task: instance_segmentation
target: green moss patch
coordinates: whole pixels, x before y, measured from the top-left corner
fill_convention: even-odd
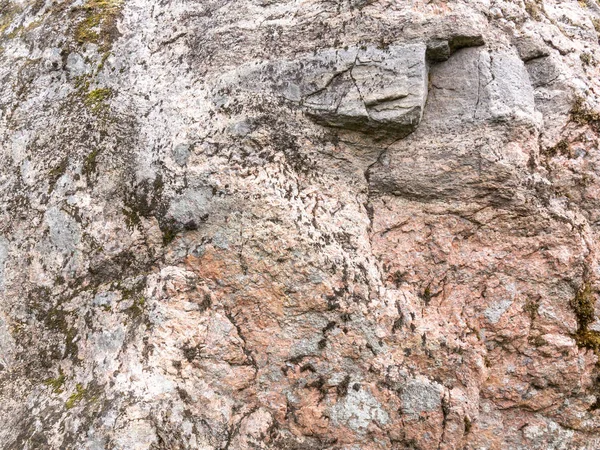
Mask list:
[[[78,383],[76,386],[76,391],[73,393],[71,395],[67,400],[65,404],[66,409],[71,409],[82,401],[86,394],[86,390],[83,388],[82,384]]]
[[[123,311],[131,316],[134,319],[143,316],[146,305],[146,299],[143,294],[143,290],[145,286],[145,278],[137,282],[131,288],[117,287],[121,291],[122,301],[127,301],[132,300],[132,305]]]
[[[108,108],[107,100],[111,98],[113,94],[112,90],[109,88],[97,88],[86,93],[84,97],[84,103],[92,112],[97,114]]]
[[[99,149],[94,149],[85,159],[83,165],[83,173],[88,177],[89,177],[96,172],[97,164],[97,157],[99,153]]]
[[[587,52],[584,52],[580,54],[580,59],[584,65],[593,66],[597,65],[595,59],[591,53]]]
[[[580,125],[589,125],[595,131],[600,132],[600,112],[594,110],[588,107],[585,103],[584,98],[578,97],[575,101],[570,113],[572,121]]]
[[[88,0],[83,7],[85,13],[82,20],[75,29],[75,39],[79,44],[90,43],[94,43],[99,45],[103,51],[110,49],[113,41],[118,37],[118,33],[116,25],[117,20],[120,15],[124,2],[123,0]]]
[[[544,152],[547,156],[554,157],[558,155],[567,157],[572,158],[573,156],[573,152],[571,146],[567,140],[563,139],[564,140],[559,141],[556,145],[545,150]]]
[[[144,309],[146,304],[146,300],[143,295],[139,295],[134,298],[131,306],[124,311],[135,319],[143,315],[144,313]]]
[[[575,337],[576,342],[579,347],[593,350],[600,359],[600,332],[588,329],[589,324],[593,322],[595,318],[595,297],[590,283],[586,282],[579,290],[576,295],[571,304],[576,316],[578,327]]]
[[[62,369],[59,369],[59,375],[55,378],[50,378],[45,380],[43,383],[52,388],[52,390],[55,394],[59,394],[63,392],[63,387],[66,380],[66,377],[63,372]]]

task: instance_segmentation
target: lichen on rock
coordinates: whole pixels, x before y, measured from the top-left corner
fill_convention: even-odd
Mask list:
[[[598,81],[600,6],[594,1],[527,0],[339,1],[237,0],[183,1],[101,0],[67,1],[0,0],[0,418],[0,449],[230,449],[384,450],[391,449],[600,449],[600,259],[597,253],[600,229],[600,88]]]

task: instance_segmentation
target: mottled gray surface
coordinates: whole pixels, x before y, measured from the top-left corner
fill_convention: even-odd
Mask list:
[[[600,229],[599,72],[600,8],[596,1],[438,0],[306,0],[175,1],[113,0],[56,1],[0,0],[0,448],[8,450],[58,449],[117,450],[199,449],[204,450],[596,449],[600,447],[598,282]]]

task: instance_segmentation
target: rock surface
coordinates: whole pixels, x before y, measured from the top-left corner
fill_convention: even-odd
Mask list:
[[[115,0],[0,0],[0,418],[0,449],[221,449],[375,450],[390,449],[600,449],[600,265],[600,160],[599,5],[596,1],[522,0],[308,0],[169,1]]]

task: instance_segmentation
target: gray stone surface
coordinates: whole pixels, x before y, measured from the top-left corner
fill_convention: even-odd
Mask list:
[[[419,124],[427,97],[428,71],[425,56],[425,46],[421,44],[400,47],[392,46],[382,49],[371,47],[354,49],[355,58],[348,67],[339,72],[333,73],[325,86],[305,96],[301,101],[308,113],[316,122],[329,126],[367,132],[388,132],[400,138],[411,133]],[[308,74],[309,78],[314,75]]]
[[[512,187],[520,183],[523,175],[522,168],[526,166],[530,156],[522,150],[515,152],[506,144],[507,140],[517,142],[524,140],[540,125],[540,118],[535,109],[534,91],[523,63],[515,53],[492,52],[479,48],[470,48],[457,51],[449,60],[432,66],[430,77],[431,88],[422,124],[413,135],[389,147],[386,152],[370,170],[369,181],[373,190],[418,198],[467,198],[473,196],[489,195],[499,202],[516,194]]]
[[[7,450],[200,450],[600,449],[599,369],[600,215],[600,77],[600,8],[595,1],[414,0],[188,0],[149,2],[145,0],[1,0],[0,11],[0,448]]]
[[[409,381],[401,390],[402,408],[405,413],[411,415],[418,415],[423,412],[429,412],[441,408],[441,397],[442,389],[437,385],[427,380],[421,380],[415,379]]]
[[[331,127],[369,132],[389,133],[397,137],[402,137],[413,131],[420,121],[427,97],[428,75],[428,65],[426,59],[426,44],[393,45],[382,48],[370,46],[320,50],[311,55],[292,60],[256,65],[250,64],[220,78],[220,91],[236,89],[255,91],[270,88],[279,93],[285,98],[302,106],[309,116],[318,123]]]
[[[389,421],[389,417],[378,401],[367,391],[358,387],[357,389],[351,388],[348,392],[347,396],[333,407],[331,413],[334,423],[346,425],[352,429],[359,432],[365,432],[371,422],[376,422],[381,425],[386,425]]]

